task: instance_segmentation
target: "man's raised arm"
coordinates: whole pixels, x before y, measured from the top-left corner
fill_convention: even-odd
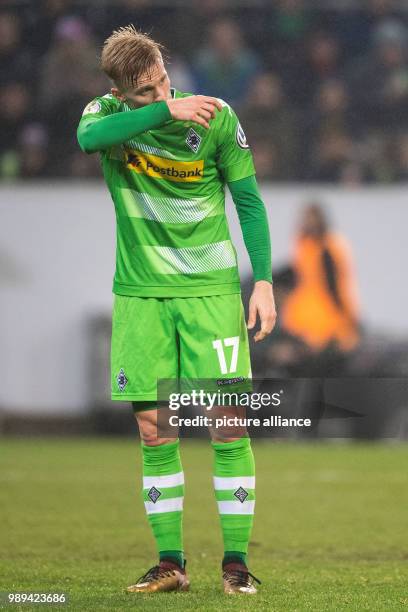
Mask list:
[[[215,116],[215,110],[222,108],[220,103],[216,98],[200,95],[157,102],[126,112],[103,114],[101,102],[97,101],[88,105],[92,109],[92,104],[99,105],[100,112],[85,112],[78,126],[77,136],[80,147],[85,153],[92,153],[107,149],[112,146],[120,144],[146,131],[160,127],[170,120],[192,121],[205,127],[209,128],[209,120]]]

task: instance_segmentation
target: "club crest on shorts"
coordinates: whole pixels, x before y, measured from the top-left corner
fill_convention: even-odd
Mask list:
[[[192,151],[196,153],[198,150],[200,146],[201,142],[201,138],[193,128],[190,128],[187,134],[186,141],[186,143]]]
[[[128,382],[128,380],[123,369],[121,369],[116,379],[118,387],[120,392],[123,392]]]
[[[148,496],[153,503],[156,503],[159,498],[162,494],[157,488],[153,486],[148,492]]]
[[[240,487],[234,492],[234,495],[241,503],[245,503],[244,502],[248,496],[249,495],[247,491],[241,487]]]

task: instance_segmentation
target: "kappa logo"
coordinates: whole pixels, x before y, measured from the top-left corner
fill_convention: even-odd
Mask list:
[[[217,379],[217,385],[232,385],[236,383],[244,382],[244,377],[240,376],[241,377],[227,378],[221,379]]]
[[[187,134],[186,141],[186,143],[192,151],[196,153],[198,150],[200,146],[202,138],[201,138],[193,128],[190,128]]]
[[[242,503],[244,503],[244,502],[248,496],[249,495],[247,491],[241,487],[240,487],[234,492],[234,496]]]
[[[163,179],[176,182],[195,182],[203,179],[204,167],[204,160],[190,161],[179,161],[165,158],[135,150],[127,150],[126,148],[125,153],[126,164],[127,168],[138,173],[143,174],[156,179]]]
[[[117,376],[117,379],[116,379],[118,387],[120,392],[123,392],[128,382],[128,380],[123,369],[122,368]]]
[[[155,504],[159,498],[162,494],[157,488],[153,486],[148,492],[148,494],[147,494],[151,501]]]

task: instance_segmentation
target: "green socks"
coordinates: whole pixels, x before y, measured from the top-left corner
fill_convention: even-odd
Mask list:
[[[223,565],[232,562],[246,563],[246,556],[248,549],[248,545],[252,529],[255,500],[255,465],[249,437],[244,437],[236,441],[223,443],[211,442],[215,453],[214,486],[221,522],[224,544],[224,554]]]
[[[214,486],[221,522],[224,544],[224,554],[223,565],[234,562],[245,563],[252,528],[255,500],[255,468],[250,439],[244,437],[234,442],[218,443],[212,441],[215,457]],[[148,446],[142,443],[143,461],[143,498],[149,522],[152,528],[161,560],[170,560],[183,567],[182,519],[184,492],[184,479],[179,450],[179,440],[158,446]]]
[[[168,559],[183,567],[182,519],[184,492],[184,476],[181,463],[179,449],[179,439],[173,442],[157,446],[148,446],[142,443],[143,463],[143,498],[149,522],[152,528],[161,560]]]

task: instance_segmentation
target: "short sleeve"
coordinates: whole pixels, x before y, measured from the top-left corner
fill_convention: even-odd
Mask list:
[[[253,159],[244,131],[237,116],[231,107],[223,101],[223,108],[218,117],[217,150],[217,165],[226,183],[246,178],[255,174]]]

